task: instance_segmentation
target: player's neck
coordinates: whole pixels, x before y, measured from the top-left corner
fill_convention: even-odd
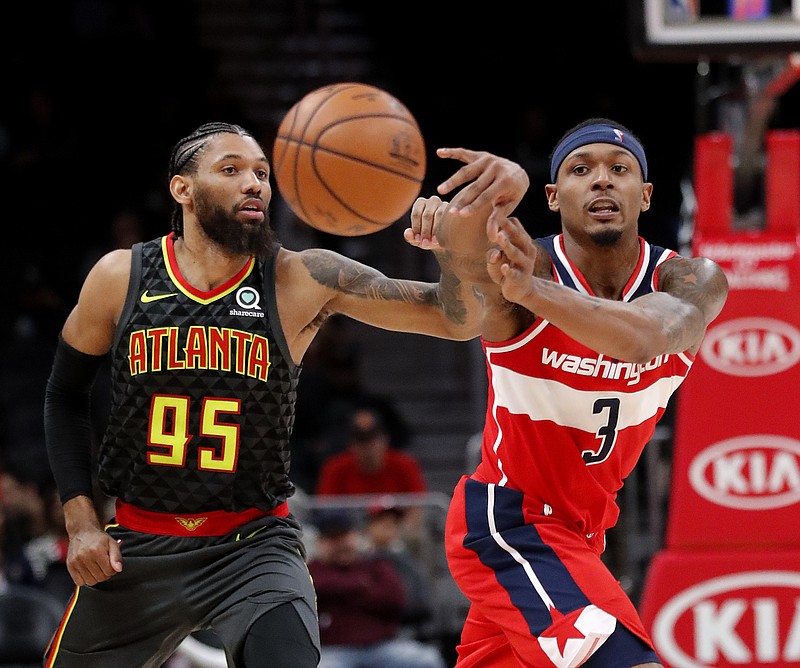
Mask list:
[[[596,295],[610,299],[620,299],[624,288],[639,261],[640,244],[637,235],[627,235],[613,245],[605,246],[588,243],[577,243],[565,236],[565,249],[569,258],[583,275]]]
[[[250,259],[249,255],[234,254],[208,239],[205,235],[198,234],[193,230],[186,229],[183,236],[175,240],[174,245],[175,258],[182,276],[193,287],[202,291],[208,291],[220,286],[239,272]]]

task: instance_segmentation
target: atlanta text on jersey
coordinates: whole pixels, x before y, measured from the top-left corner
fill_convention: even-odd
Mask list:
[[[164,327],[132,331],[129,342],[129,361],[131,374],[189,369],[208,369],[252,377],[266,382],[269,368],[269,343],[267,338],[250,332],[227,328],[191,326],[187,328]]]

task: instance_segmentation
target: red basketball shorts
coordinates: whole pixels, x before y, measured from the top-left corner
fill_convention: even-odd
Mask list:
[[[658,660],[634,606],[588,540],[561,519],[541,515],[541,504],[529,504],[522,492],[477,481],[464,476],[455,488],[446,524],[446,548],[449,567],[456,582],[472,604],[458,645],[459,668],[577,667],[588,661],[619,628],[618,638],[626,637],[626,645],[635,645],[633,663],[609,663],[618,666]]]

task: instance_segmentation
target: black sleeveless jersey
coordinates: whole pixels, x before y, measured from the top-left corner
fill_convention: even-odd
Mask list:
[[[212,291],[202,292],[189,285],[179,272],[173,249],[173,235],[134,246],[129,288],[112,350],[112,402],[109,422],[99,450],[99,484],[105,493],[146,510],[170,513],[195,513],[217,510],[240,511],[252,508],[272,510],[295,492],[289,477],[290,452],[289,442],[294,420],[297,381],[301,368],[293,363],[278,319],[275,292],[275,256],[263,263],[252,258],[237,275]]]

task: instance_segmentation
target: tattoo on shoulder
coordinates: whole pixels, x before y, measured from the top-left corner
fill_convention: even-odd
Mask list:
[[[704,311],[711,304],[719,301],[727,292],[727,282],[723,273],[714,262],[703,258],[690,258],[678,257],[664,263],[660,275],[660,289],[665,290],[677,297],[696,304]]]

